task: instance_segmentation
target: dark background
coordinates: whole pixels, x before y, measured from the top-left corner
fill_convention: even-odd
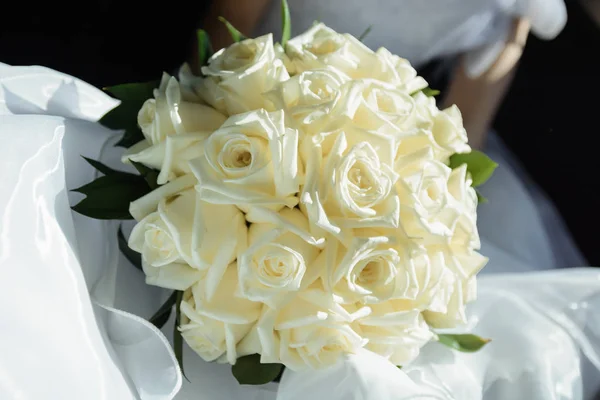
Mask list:
[[[530,37],[513,84],[498,114],[494,125],[500,135],[519,158],[526,169],[548,194],[558,207],[581,249],[591,264],[600,266],[600,247],[597,243],[600,229],[599,166],[600,104],[597,97],[600,92],[600,31],[576,2],[568,1],[569,20],[565,29],[554,41],[546,42]],[[0,61],[13,65],[43,65],[80,78],[98,87],[128,82],[155,80],[164,71],[172,71],[187,59],[192,48],[193,35],[209,5],[208,1],[184,1],[155,3],[136,1],[97,0],[77,3],[35,2],[14,3],[3,13],[0,25]],[[422,72],[434,88],[443,88],[444,82],[433,79],[429,72],[435,69],[431,66]]]

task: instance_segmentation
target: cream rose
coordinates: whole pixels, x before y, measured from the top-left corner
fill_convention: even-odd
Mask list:
[[[326,288],[339,298],[340,303],[350,304],[358,302],[371,304],[385,301],[391,298],[402,298],[413,299],[417,293],[418,287],[415,277],[409,247],[392,237],[378,236],[360,236],[354,238],[347,247],[333,238],[328,238],[326,247],[315,263],[316,269],[322,271],[322,277]]]
[[[369,70],[375,58],[375,53],[353,36],[348,34],[340,34],[320,22],[304,33],[288,41],[286,45],[286,53],[294,65],[297,74],[308,70],[320,69],[329,66],[337,69],[354,79],[366,77],[370,74]]]
[[[201,281],[194,285],[184,293],[184,298],[180,306],[181,316],[181,324],[179,328],[183,337],[190,347],[201,357],[208,362],[216,360],[220,362],[235,364],[237,357],[236,346],[249,332],[260,316],[262,305],[245,299],[231,296],[236,291],[237,281],[237,270],[235,264],[231,264],[226,270],[215,292],[215,296],[209,300],[205,296],[205,284]]]
[[[422,169],[410,175],[404,176],[398,182],[398,192],[402,206],[401,213],[402,226],[408,235],[419,239],[421,243],[445,242],[452,237],[456,223],[461,217],[476,222],[476,194],[473,188],[466,183],[465,168],[459,168],[452,170],[444,164],[438,161],[424,161]]]
[[[391,53],[386,48],[379,48],[376,52],[376,60],[371,71],[370,77],[393,85],[404,92],[410,94],[417,92],[427,87],[428,83],[422,77],[418,76],[416,71],[412,66],[409,61]]]
[[[423,314],[428,324],[434,328],[453,328],[467,323],[466,306],[469,302],[475,300],[477,295],[476,274],[484,267],[488,260],[487,258],[474,251],[452,251],[446,250],[442,251],[436,250],[430,257],[433,259],[437,258],[438,262],[443,262],[447,269],[452,272],[451,278],[447,279],[443,290],[438,292],[432,299],[431,303]]]
[[[445,293],[441,296],[436,296],[424,315],[430,325],[437,328],[451,328],[467,322],[465,311],[465,305],[476,298],[476,275],[486,264],[488,259],[477,252],[480,247],[480,241],[476,224],[476,196],[467,175],[466,167],[463,165],[453,171],[448,183],[449,192],[453,199],[462,203],[466,211],[457,220],[453,228],[452,236],[439,242],[425,245],[430,259],[438,259],[437,264],[443,264],[447,270],[452,273],[452,278],[446,285]]]
[[[452,292],[452,287],[456,279],[451,270],[446,267],[444,258],[441,253],[434,253],[428,254],[426,250],[422,247],[413,254],[412,263],[414,270],[414,276],[418,287],[418,291],[414,299],[398,299],[397,304],[403,304],[404,309],[424,311],[426,310],[445,311]]]
[[[403,126],[402,132],[398,135],[398,146],[395,157],[397,161],[396,172],[401,173],[401,169],[410,164],[415,167],[414,161],[423,161],[424,158],[437,160],[447,165],[450,156],[455,153],[469,152],[470,148],[467,143],[467,139],[460,115],[454,107],[441,111],[437,107],[434,97],[428,97],[421,92],[412,95],[414,102],[414,111],[409,119]]]
[[[413,98],[406,93],[380,81],[369,79],[362,79],[345,83],[329,114],[329,126],[325,126],[322,130],[330,131],[349,121],[354,125],[360,128],[372,131],[378,131],[396,136],[405,131],[415,129],[416,120],[413,116],[415,107]]]
[[[206,270],[205,291],[208,298],[212,297],[226,268],[246,246],[246,238],[247,230],[243,214],[234,206],[210,204],[201,200],[193,188],[190,188],[159,200],[157,211],[149,214],[139,221],[133,229],[129,239],[129,246],[142,254],[143,266],[149,284],[180,290],[184,290],[197,281],[200,276],[200,270]]]
[[[367,314],[369,308],[364,308],[352,313],[347,312],[344,308],[334,302],[332,296],[316,285],[306,290],[301,292],[283,307],[276,309],[265,307],[255,329],[240,344],[239,351],[246,354],[253,353],[261,353],[261,363],[283,363],[286,367],[296,371],[310,368],[317,369],[333,365],[343,354],[351,353],[365,344],[364,340],[350,327],[351,323],[358,318]]]
[[[466,322],[465,305],[476,298],[476,290],[475,276],[487,262],[487,258],[472,250],[462,249],[458,246],[436,246],[428,248],[421,246],[413,248],[405,253],[408,261],[403,264],[407,266],[403,269],[411,279],[411,284],[406,292],[409,295],[395,296],[387,301],[369,304],[370,308],[391,302],[400,310],[406,311],[415,310],[422,312],[427,321],[436,328],[450,328],[455,327]],[[352,305],[346,305],[347,309],[352,310]]]
[[[294,126],[301,129],[307,133],[312,133],[311,126],[328,116],[335,101],[340,93],[340,88],[344,82],[349,81],[349,77],[333,68],[325,68],[314,70],[308,70],[292,77],[288,80],[280,83],[268,94],[269,98],[277,108],[283,109],[286,116]]]
[[[194,132],[209,132],[217,128],[225,121],[226,117],[212,108],[202,104],[185,101],[182,98],[180,86],[177,80],[164,73],[159,88],[154,90],[154,98],[146,101],[138,113],[138,123],[146,139],[151,145],[155,145],[165,140],[166,136]]]
[[[298,155],[298,131],[285,127],[283,111],[268,113],[264,109],[230,117],[221,128],[215,131],[204,143],[204,156],[190,162],[191,169],[200,182],[197,187],[201,198],[208,202],[214,203],[244,205],[262,205],[294,207],[298,202],[296,195],[299,189],[300,173]]]
[[[472,277],[471,279],[465,280],[456,279],[450,289],[450,294],[444,310],[439,312],[427,310],[423,313],[425,319],[430,326],[437,329],[452,328],[463,326],[468,322],[466,314],[466,305],[470,302],[476,299],[476,278]]]
[[[226,120],[225,116],[208,106],[183,100],[180,86],[176,79],[165,74],[161,83],[160,88],[155,90],[155,98],[146,101],[138,113],[138,122],[146,139],[129,148],[122,157],[122,162],[135,161],[161,171],[157,179],[157,184],[163,184],[189,172],[188,161],[202,155],[203,151],[202,142],[211,132],[219,127]]]
[[[394,143],[394,139],[385,135],[380,135],[348,126],[342,130],[324,134],[306,141],[304,155],[307,166],[306,177],[301,198],[301,205],[313,225],[335,235],[345,243],[352,237],[352,228],[380,226],[394,227],[399,225],[400,204],[395,187],[398,177],[391,168]]]
[[[435,160],[441,161],[436,156],[441,148],[436,144],[430,131],[419,129],[406,133],[398,136],[398,144],[395,155],[394,168],[395,172],[402,176],[410,176],[419,173],[424,167],[425,163]]]
[[[432,131],[434,138],[438,144],[452,153],[466,153],[471,151],[470,147],[467,143],[468,140],[466,131],[464,127],[461,113],[457,106],[454,105],[442,111],[441,111],[435,116]]]
[[[407,127],[411,129],[405,129],[397,136],[398,144],[395,155],[395,171],[401,175],[412,174],[416,169],[423,168],[423,161],[436,160],[447,164],[450,156],[455,153],[452,146],[446,146],[441,138],[443,132],[449,132],[448,137],[452,136],[452,128],[442,122],[446,119],[445,115],[440,116],[441,111],[437,108],[435,98],[426,96],[421,91],[412,95],[414,102],[414,110]],[[461,128],[455,132],[460,138],[458,143],[466,143],[466,137],[462,137]],[[458,145],[457,149],[465,149],[462,145]]]
[[[263,302],[274,308],[283,302],[293,292],[299,291],[302,285],[307,286],[318,277],[318,273],[312,264],[321,250],[297,234],[299,230],[308,233],[309,226],[307,218],[298,210],[285,208],[278,214],[285,223],[280,224],[268,223],[252,223],[248,232],[248,249],[238,258],[238,270],[242,295],[250,300]]]
[[[198,94],[196,93],[195,88],[200,85],[203,79],[201,76],[198,76],[193,73],[191,67],[188,63],[183,63],[179,69],[178,74],[178,79],[180,83],[180,87],[183,100],[198,103],[202,103],[204,102]]]
[[[202,73],[206,76],[196,88],[197,94],[207,102],[220,111],[228,115],[233,115],[263,108],[272,110],[272,106],[264,94],[275,86],[279,82],[287,80],[289,76],[283,62],[276,54],[273,43],[272,35],[268,34],[254,39],[246,39],[221,50],[216,53],[210,58],[208,66],[202,67]]]
[[[129,160],[141,163],[149,167],[159,170],[160,172],[157,178],[157,183],[161,185],[176,178],[192,172],[189,166],[189,161],[197,158],[203,155],[204,151],[203,143],[210,134],[210,132],[198,132],[169,136],[163,141],[151,146],[143,145],[149,143],[145,141],[134,146],[126,151],[123,157],[123,162]]]
[[[396,366],[405,366],[418,357],[421,348],[431,340],[434,336],[421,314],[418,310],[405,309],[405,303],[401,300],[391,300],[383,303],[371,305],[371,314],[356,321],[357,330],[364,339],[368,340],[366,348],[386,358]]]

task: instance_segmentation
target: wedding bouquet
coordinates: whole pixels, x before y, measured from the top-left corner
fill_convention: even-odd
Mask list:
[[[444,334],[438,329],[457,328],[466,322],[465,305],[476,297],[476,275],[488,260],[477,252],[480,246],[476,208],[483,199],[474,188],[488,179],[496,165],[487,156],[470,148],[458,108],[437,109],[434,92],[407,61],[382,48],[374,52],[351,34],[340,34],[318,22],[303,34],[290,39],[289,10],[283,1],[283,38],[276,44],[271,34],[247,39],[225,20],[235,43],[213,54],[205,31],[198,31],[200,68],[196,71],[182,65],[177,78],[165,73],[159,82],[125,84],[106,89],[122,102],[100,120],[105,126],[126,131],[119,145],[126,148],[122,160],[136,169],[139,174],[115,170],[95,160],[87,160],[104,175],[77,190],[87,196],[73,210],[93,218],[137,221],[128,239],[119,231],[120,250],[146,275],[146,283],[174,290],[172,295],[150,320],[161,328],[175,307],[174,351],[181,361],[183,340],[207,362],[229,363],[240,384],[260,384],[279,379],[284,367],[292,370],[319,369],[335,364],[342,356],[364,347],[400,367],[416,359],[422,346],[434,339],[461,351],[476,351],[489,341],[473,335]]]

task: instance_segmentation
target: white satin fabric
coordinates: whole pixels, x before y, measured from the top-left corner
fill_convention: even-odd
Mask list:
[[[480,226],[485,254],[493,259],[480,280],[479,299],[469,307],[470,324],[467,329],[494,340],[478,354],[457,353],[432,342],[415,363],[400,370],[368,351],[348,357],[331,369],[317,373],[285,372],[281,383],[248,388],[238,385],[226,365],[207,364],[184,346],[185,373],[191,382],[184,381],[168,344],[173,322],[166,324],[163,335],[142,319],[154,313],[168,292],[145,285],[143,276],[120,255],[115,243],[116,223],[89,219],[71,212],[68,205],[78,201],[71,189],[90,181],[96,173],[79,156],[93,157],[119,169],[119,149],[113,147],[115,134],[92,122],[116,103],[100,91],[78,80],[42,67],[11,67],[0,64],[0,161],[3,170],[0,176],[0,269],[3,273],[0,285],[0,399],[80,399],[289,400],[304,399],[319,400],[480,399],[591,400],[600,380],[600,269],[589,268],[543,271],[563,263],[568,252],[558,252],[547,234],[547,228],[562,230],[560,220],[548,221],[549,205],[532,200],[540,195],[521,179],[511,160],[503,156],[501,144],[497,148],[502,170],[484,189],[491,201],[480,207]]]
[[[477,76],[487,70],[502,50],[514,17],[524,17],[530,20],[533,33],[544,39],[554,38],[563,28],[567,19],[566,10],[563,0],[361,0],[288,0],[292,23],[292,36],[299,34],[311,26],[317,19],[339,32],[346,32],[358,37],[371,25],[371,30],[364,40],[365,44],[372,48],[385,47],[392,52],[410,60],[416,67],[432,59],[466,52],[467,74]],[[259,34],[273,32],[276,38],[280,37],[281,29],[280,1],[273,0],[258,30]]]
[[[473,354],[456,352],[436,343],[427,345],[415,363],[399,371],[379,357],[368,354],[349,356],[343,363],[322,373],[284,373],[278,400],[398,400],[402,399],[487,400],[549,400],[592,399],[600,386],[598,370],[600,362],[600,272],[591,268],[504,275],[487,275],[480,280],[480,297],[469,309],[471,323],[467,329],[493,340],[481,351]]]
[[[0,399],[172,399],[180,388],[182,379],[169,344],[159,331],[139,316],[148,317],[160,304],[159,291],[145,285],[141,274],[125,263],[116,246],[116,223],[92,220],[71,212],[69,205],[76,200],[71,190],[94,179],[94,172],[81,157],[99,158],[115,134],[92,122],[117,104],[114,100],[91,86],[62,74],[40,67],[8,67],[4,65],[0,67],[0,164],[3,170],[0,180],[0,270],[3,274],[0,283]],[[120,310],[132,310],[134,315]]]

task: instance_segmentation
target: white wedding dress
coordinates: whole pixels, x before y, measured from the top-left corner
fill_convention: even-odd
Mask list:
[[[600,268],[555,269],[562,266],[584,266],[554,210],[525,177],[493,137],[488,153],[502,165],[483,190],[491,203],[481,206],[479,223],[484,253],[492,259],[480,279],[478,300],[469,307],[470,325],[466,328],[494,341],[476,354],[458,353],[431,342],[414,364],[399,370],[381,358],[367,352],[347,357],[334,368],[318,374],[286,372],[280,385],[272,384],[256,387],[240,387],[226,365],[207,364],[184,347],[186,382],[168,345],[172,321],[160,332],[145,321],[168,295],[167,291],[145,285],[143,276],[120,255],[116,243],[116,223],[85,218],[68,209],[78,194],[68,191],[92,180],[95,173],[80,154],[119,168],[119,150],[112,146],[118,136],[94,122],[117,103],[100,91],[72,77],[41,67],[13,67],[0,64],[0,177],[0,272],[0,399],[249,400],[398,400],[402,399],[489,400],[573,400],[592,399],[600,380]]]

